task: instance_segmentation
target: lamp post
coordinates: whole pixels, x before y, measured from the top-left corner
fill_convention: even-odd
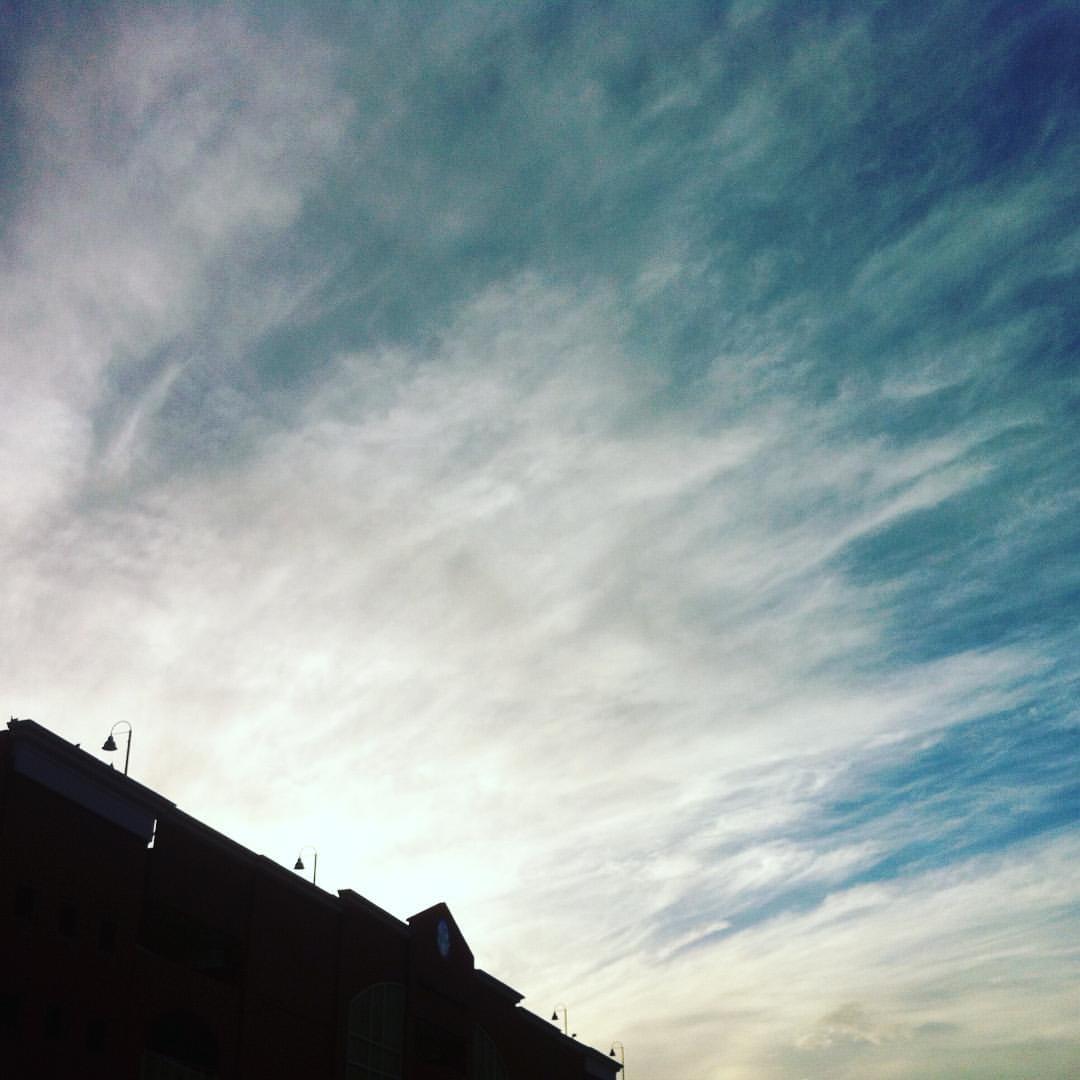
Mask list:
[[[561,1009],[563,1022],[563,1031],[564,1035],[568,1035],[568,1014],[566,1004],[559,1003],[553,1011],[551,1019],[557,1022],[559,1018],[559,1012]]]
[[[318,853],[317,849],[311,845],[306,845],[301,848],[295,863],[293,869],[297,871],[303,871],[305,867],[302,857],[304,851],[311,851],[313,854],[312,879],[312,883],[316,884]]]
[[[622,1068],[622,1076],[623,1080],[626,1078],[625,1051],[622,1041],[613,1041],[609,1056],[616,1057],[616,1048],[618,1048],[618,1059]]]
[[[102,746],[102,750],[109,752],[113,752],[117,750],[117,745],[113,735],[116,729],[122,725],[126,725],[126,745],[123,772],[126,777],[128,770],[132,736],[132,727],[129,722],[122,720],[115,723],[112,727],[106,740]]]

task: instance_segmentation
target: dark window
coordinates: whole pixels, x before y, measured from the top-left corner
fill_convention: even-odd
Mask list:
[[[15,913],[17,917],[25,919],[32,919],[37,905],[37,891],[29,885],[19,885],[16,890],[15,897]]]
[[[101,951],[110,953],[115,952],[118,926],[114,920],[107,918],[103,918],[99,925],[98,944]]]
[[[218,1049],[217,1038],[205,1021],[191,1013],[180,1011],[159,1016],[151,1025],[142,1058],[141,1077],[165,1080],[199,1080],[217,1075]]]
[[[65,1026],[63,1012],[59,1004],[53,1003],[46,1007],[43,1018],[43,1038],[48,1041],[62,1041],[64,1037]]]
[[[161,904],[153,903],[145,907],[140,934],[140,944],[159,955],[221,981],[235,983],[240,977],[243,965],[243,951],[238,941],[228,934],[204,923],[191,915]]]
[[[466,1043],[455,1034],[425,1019],[418,1019],[416,1023],[415,1049],[419,1060],[457,1074],[463,1074],[466,1066]]]
[[[68,938],[72,938],[76,936],[78,925],[78,913],[74,904],[69,903],[65,903],[60,907],[58,924],[61,935]]]
[[[507,1080],[507,1072],[496,1045],[487,1032],[480,1027],[474,1027],[472,1052],[470,1068],[470,1080]]]
[[[16,1036],[20,1029],[24,1002],[23,995],[12,992],[0,992],[0,1038],[6,1039]]]
[[[88,1051],[94,1053],[102,1053],[105,1048],[107,1028],[105,1020],[101,1018],[93,1018],[87,1024],[85,1044]]]
[[[404,1037],[405,991],[399,984],[380,983],[354,996],[349,1004],[346,1073],[348,1080],[400,1080],[402,1073],[402,1057]]]

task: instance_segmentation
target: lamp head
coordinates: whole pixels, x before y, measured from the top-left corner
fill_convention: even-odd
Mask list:
[[[557,1009],[553,1011],[551,1019],[554,1021],[558,1021],[558,1013]]]
[[[294,870],[301,870],[305,869],[302,859],[299,855],[294,866]]]
[[[117,750],[117,745],[111,732],[102,746],[102,750],[110,752]]]

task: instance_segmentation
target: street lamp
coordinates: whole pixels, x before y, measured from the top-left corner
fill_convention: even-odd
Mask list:
[[[130,755],[132,732],[132,727],[130,723],[124,720],[115,723],[112,727],[106,740],[102,746],[102,750],[109,752],[113,752],[117,750],[117,745],[113,734],[119,726],[126,725],[126,746],[123,772],[125,776],[128,774],[128,767]]]
[[[563,1026],[564,1035],[568,1034],[568,1014],[566,1004],[559,1003],[554,1010],[551,1019],[557,1022],[559,1018],[559,1011],[562,1010]]]
[[[303,851],[310,850],[314,856],[312,870],[312,884],[316,883],[318,852],[314,846],[310,845],[306,845],[301,848],[295,863],[293,869],[297,871],[303,871],[305,867],[302,857]]]
[[[622,1076],[623,1080],[626,1078],[625,1051],[622,1041],[615,1040],[612,1045],[609,1055],[611,1057],[616,1057],[616,1048],[618,1048],[618,1059],[622,1068]]]

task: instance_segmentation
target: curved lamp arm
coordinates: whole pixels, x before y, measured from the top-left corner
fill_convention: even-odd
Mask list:
[[[623,1080],[626,1078],[625,1053],[624,1045],[621,1041],[615,1040],[612,1044],[609,1054],[610,1057],[618,1057],[622,1070]],[[616,1049],[618,1049],[618,1055],[616,1055]]]
[[[568,1034],[568,1012],[565,1004],[559,1003],[553,1011],[551,1019],[557,1022],[559,1018],[559,1012],[562,1011],[563,1027],[563,1031],[564,1035]]]
[[[102,750],[108,752],[112,752],[116,750],[117,746],[114,735],[118,727],[122,725],[126,726],[126,743],[123,773],[128,776],[128,770],[130,755],[132,736],[132,725],[124,719],[115,723],[110,730],[107,738],[102,746]]]

